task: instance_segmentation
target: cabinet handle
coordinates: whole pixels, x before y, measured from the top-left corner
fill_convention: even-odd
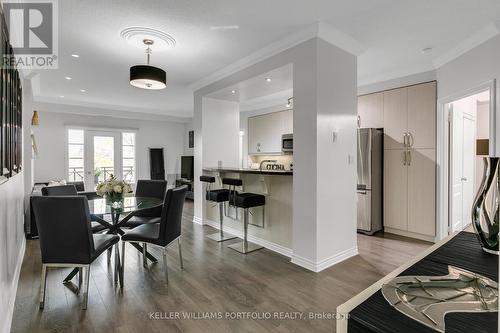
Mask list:
[[[409,143],[409,147],[413,147],[414,143],[414,138],[411,132],[408,132]]]
[[[406,147],[407,147],[407,137],[408,133],[406,131],[403,136],[403,146]]]
[[[408,166],[411,166],[412,159],[411,152],[410,150],[407,151],[408,155]]]
[[[406,149],[403,153],[403,165],[406,166],[407,164],[407,153]]]

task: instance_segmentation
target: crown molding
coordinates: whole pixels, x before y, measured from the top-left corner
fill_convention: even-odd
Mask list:
[[[470,36],[462,41],[456,46],[447,52],[433,60],[433,64],[436,70],[437,69],[450,62],[462,55],[471,50],[490,39],[494,37],[500,33],[500,22],[494,23],[492,22],[487,25]]]
[[[366,49],[358,41],[344,33],[323,22],[318,22],[304,29],[294,33],[280,40],[276,41],[257,51],[207,76],[195,82],[189,86],[194,92],[208,85],[262,61],[313,38],[321,38],[327,42],[357,56]]]
[[[149,121],[173,122],[182,123],[187,123],[191,121],[192,117],[178,117],[151,113],[135,112],[120,109],[100,108],[87,105],[84,106],[76,104],[66,103],[53,103],[49,101],[42,101],[39,99],[33,102],[33,108],[39,111],[59,113],[79,115],[83,116],[104,117]]]
[[[145,120],[174,121],[172,122],[188,122],[191,116],[167,115],[161,110],[143,108],[129,107],[117,105],[93,103],[73,100],[39,96],[35,95],[34,98],[34,104],[39,105],[48,106],[50,105],[52,109],[56,109],[60,113],[69,113],[90,115],[99,116],[106,116],[118,118]],[[76,110],[81,110],[81,112],[76,112]],[[138,108],[142,111],[137,112]],[[42,110],[45,111],[52,111],[50,110]]]

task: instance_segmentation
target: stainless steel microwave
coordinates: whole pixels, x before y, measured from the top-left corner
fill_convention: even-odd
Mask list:
[[[282,148],[282,152],[288,153],[293,152],[293,134],[285,134],[283,135],[282,136],[282,142],[281,146]]]

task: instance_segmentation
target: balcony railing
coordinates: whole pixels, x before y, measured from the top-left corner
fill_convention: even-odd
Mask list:
[[[68,181],[73,182],[80,181],[84,181],[84,168],[80,167],[69,167],[69,174]],[[96,182],[101,182],[109,178],[114,172],[114,167],[98,167],[94,172],[94,176],[99,170],[99,176],[94,178]],[[122,171],[123,173],[123,180],[130,182],[134,182],[135,180],[134,167],[123,167]]]

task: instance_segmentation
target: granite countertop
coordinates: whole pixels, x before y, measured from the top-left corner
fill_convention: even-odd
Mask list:
[[[236,168],[224,167],[220,168],[214,167],[206,167],[202,170],[208,172],[228,172],[246,174],[251,174],[274,175],[293,175],[293,171],[289,170],[270,170],[264,169],[264,170],[244,168]]]

